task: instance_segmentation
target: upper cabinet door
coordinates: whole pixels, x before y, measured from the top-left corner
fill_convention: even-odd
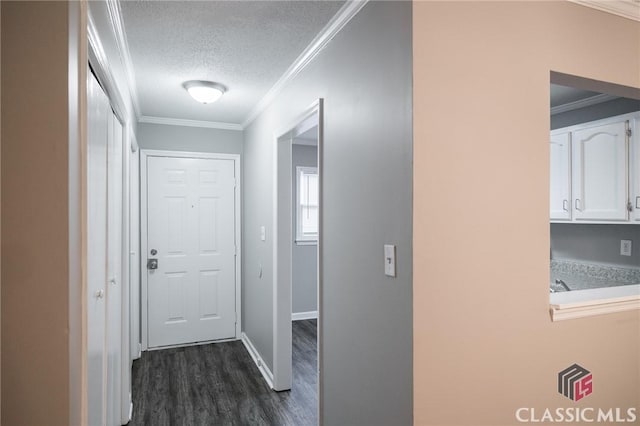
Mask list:
[[[604,220],[621,221],[628,220],[628,192],[627,188],[628,176],[627,148],[626,135],[627,121],[621,121],[575,131],[572,136],[573,198],[573,212],[575,220]]]
[[[571,196],[570,192],[571,186],[570,135],[569,131],[560,133],[551,134],[550,141],[550,220],[571,220]]]
[[[632,207],[632,220],[640,222],[640,114],[635,119],[631,120],[632,125],[629,127],[632,132],[630,138],[630,155],[632,183],[631,184],[630,200]]]

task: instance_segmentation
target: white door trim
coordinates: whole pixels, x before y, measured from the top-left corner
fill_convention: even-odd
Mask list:
[[[234,191],[235,199],[235,235],[236,255],[235,264],[236,272],[235,276],[236,300],[236,321],[235,338],[240,340],[241,334],[241,230],[241,183],[240,154],[229,154],[176,151],[141,149],[140,154],[141,158],[140,165],[140,193],[141,197],[140,210],[140,240],[141,247],[140,251],[141,291],[141,314],[142,350],[148,350],[148,288],[146,260],[148,256],[147,236],[147,200],[148,185],[147,178],[147,161],[149,157],[164,157],[185,158],[206,159],[233,160],[236,183]]]
[[[69,282],[68,286],[69,344],[69,376],[69,424],[87,424],[87,382],[88,378],[87,363],[88,356],[87,349],[87,304],[85,296],[88,287],[86,274],[87,260],[87,237],[86,214],[87,203],[86,184],[86,169],[88,161],[87,150],[87,96],[88,48],[86,27],[87,23],[87,4],[83,2],[70,2],[68,9],[69,38],[68,43],[68,124],[69,132],[68,171],[68,206],[69,210],[68,227]]]
[[[291,277],[293,239],[291,221],[288,226],[282,222],[284,229],[278,226],[280,209],[285,209],[285,217],[292,214],[291,204],[285,207],[286,197],[279,197],[278,184],[291,188],[291,139],[296,136],[296,130],[315,114],[318,114],[318,162],[319,184],[319,230],[317,256],[318,270],[317,284],[318,298],[318,319],[322,318],[323,307],[322,302],[322,255],[323,239],[322,234],[323,224],[322,193],[323,171],[323,99],[318,99],[286,127],[274,134],[273,147],[273,274],[273,389],[278,390],[291,389],[292,372],[291,357],[292,286]],[[322,345],[323,337],[320,319],[318,325],[318,409],[321,416],[323,399],[321,374],[322,370]],[[288,163],[285,169],[278,171],[278,155],[288,152],[289,154]]]

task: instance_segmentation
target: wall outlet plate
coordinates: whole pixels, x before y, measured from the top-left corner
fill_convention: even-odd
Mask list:
[[[632,254],[632,240],[621,240],[620,249],[620,255],[625,256],[631,256]]]

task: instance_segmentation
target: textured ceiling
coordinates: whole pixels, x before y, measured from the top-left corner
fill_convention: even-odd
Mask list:
[[[146,116],[241,124],[248,114],[343,5],[342,1],[153,1],[122,1],[122,14],[134,70],[141,115]],[[185,80],[213,80],[227,86],[228,91],[217,103],[205,105],[196,103],[181,86]]]

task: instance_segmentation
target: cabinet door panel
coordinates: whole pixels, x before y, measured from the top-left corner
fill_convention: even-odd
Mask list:
[[[628,177],[626,131],[626,121],[597,126],[577,131],[572,134],[573,201],[574,215],[575,220],[607,220],[622,221],[628,219],[627,202],[627,187]]]
[[[550,140],[550,220],[571,220],[571,199],[570,192],[571,178],[570,155],[570,132],[563,132],[565,133],[552,134]]]
[[[636,222],[640,222],[640,113],[632,121],[631,119],[629,125],[632,132],[630,139],[629,137],[630,161],[630,172],[631,178],[630,199],[632,210],[631,219]]]

